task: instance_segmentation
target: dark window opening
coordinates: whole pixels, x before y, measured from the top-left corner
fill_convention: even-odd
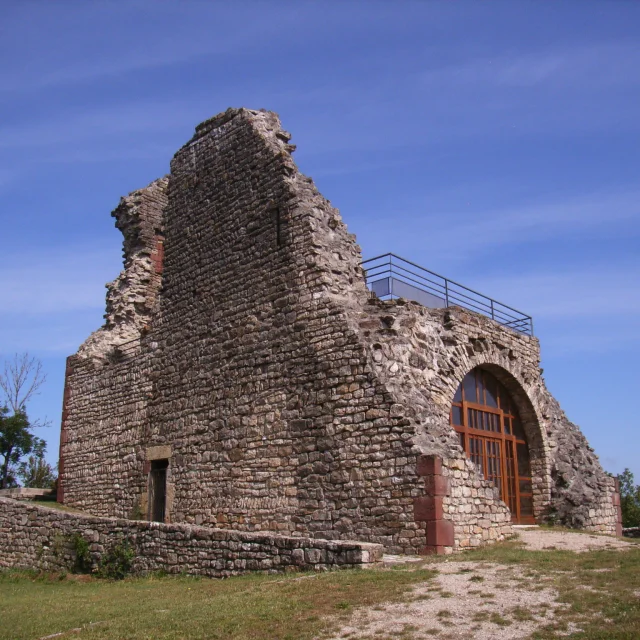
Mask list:
[[[168,459],[156,460],[151,462],[149,495],[150,513],[150,521],[164,522],[166,513],[166,480],[168,464]]]

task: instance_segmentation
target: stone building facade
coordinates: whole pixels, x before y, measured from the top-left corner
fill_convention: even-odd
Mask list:
[[[512,514],[496,487],[466,455],[450,422],[452,400],[465,375],[478,368],[491,373],[509,393],[521,419],[530,457],[534,518],[612,534],[619,528],[619,507],[613,479],[606,475],[579,429],[567,419],[541,378],[539,341],[460,307],[429,308],[407,300],[382,301],[370,295],[363,274],[360,249],[338,213],[295,166],[289,135],[272,112],[231,109],[197,126],[194,137],[173,156],[171,174],[124,198],[112,214],[124,236],[124,272],[108,286],[106,322],[68,359],[60,447],[60,500],[98,516],[154,518],[162,483],[161,518],[167,522],[332,539],[378,542],[394,553],[450,552],[506,537],[512,530]]]

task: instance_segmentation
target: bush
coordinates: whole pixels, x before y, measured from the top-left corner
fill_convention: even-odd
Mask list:
[[[620,492],[622,515],[622,521],[623,527],[640,527],[640,486],[634,484],[634,474],[627,468],[618,477],[620,488]]]
[[[117,544],[102,557],[100,564],[96,573],[100,577],[109,579],[118,580],[125,578],[129,573],[132,567],[135,555],[127,540]]]
[[[92,561],[89,549],[89,544],[85,538],[79,533],[75,533],[71,535],[71,541],[75,554],[75,560],[73,570],[76,573],[87,573],[91,571]]]

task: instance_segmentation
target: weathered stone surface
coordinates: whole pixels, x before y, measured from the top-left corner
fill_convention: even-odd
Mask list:
[[[183,573],[213,577],[225,577],[252,571],[319,570],[366,567],[382,561],[383,549],[380,545],[356,542],[296,538],[270,534],[227,531],[187,525],[172,525],[85,516],[0,498],[0,567],[59,571],[72,569],[76,558],[72,537],[79,534],[88,542],[93,565],[98,566],[101,558],[118,544],[128,544],[134,555],[132,573],[139,574],[163,570],[169,573]]]
[[[529,443],[534,481],[535,517],[613,534],[617,521],[613,481],[604,472],[577,427],[569,422],[545,387],[539,366],[539,342],[462,308],[432,309],[407,301],[382,302],[369,297],[360,265],[360,250],[335,209],[297,169],[291,157],[293,148],[275,113],[231,109],[198,126],[194,138],[175,154],[168,182],[162,182],[167,205],[138,210],[142,219],[146,210],[163,234],[162,288],[128,326],[135,327],[140,339],[120,358],[101,358],[85,347],[69,359],[61,441],[61,491],[64,501],[99,515],[123,517],[146,507],[148,464],[146,450],[170,446],[167,520],[248,531],[269,531],[331,539],[360,539],[383,544],[391,552],[451,551],[498,540],[511,534],[511,515],[494,488],[466,458],[449,423],[451,400],[464,375],[477,365],[488,369],[506,386],[518,406]],[[441,500],[431,512],[418,499],[431,496]],[[433,545],[427,542],[428,528],[437,527]],[[139,312],[128,305],[118,318]]]
[[[140,338],[150,322],[161,282],[161,269],[163,258],[163,212],[167,204],[168,176],[153,182],[149,185],[122,198],[118,206],[112,213],[118,228],[124,235],[123,250],[124,269],[116,279],[107,285],[106,309],[104,326],[92,334],[79,349],[78,355],[100,358],[118,357],[117,347]]]

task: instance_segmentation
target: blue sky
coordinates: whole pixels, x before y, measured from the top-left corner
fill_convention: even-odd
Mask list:
[[[0,255],[0,358],[26,350],[42,359],[48,374],[47,385],[31,406],[32,417],[49,417],[54,425],[40,433],[49,443],[49,460],[56,460],[65,359],[103,320],[105,286],[121,269],[121,237],[109,215],[119,197],[168,172],[170,157],[192,134],[195,124],[233,105],[276,110],[298,146],[294,159],[342,213],[367,258],[390,250],[533,315],[548,386],[594,446],[606,470],[616,473],[629,466],[640,482],[640,423],[634,402],[640,389],[640,116],[640,3],[619,1],[527,2],[374,2],[210,2],[149,0],[137,2],[3,1],[0,26],[0,189],[2,244]]]

